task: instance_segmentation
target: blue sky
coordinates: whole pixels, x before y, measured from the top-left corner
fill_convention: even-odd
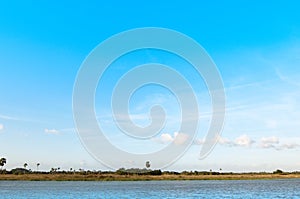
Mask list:
[[[37,162],[41,163],[40,169],[48,170],[52,167],[70,168],[107,169],[91,157],[82,146],[75,130],[72,113],[72,94],[75,78],[82,62],[92,49],[110,36],[129,29],[145,27],[161,27],[173,29],[191,37],[203,46],[215,62],[223,78],[227,100],[227,111],[226,120],[220,140],[213,152],[204,160],[198,160],[202,140],[209,121],[209,99],[203,82],[198,83],[198,77],[190,70],[186,70],[185,63],[173,57],[158,51],[137,52],[115,62],[114,66],[123,65],[128,69],[134,64],[155,61],[170,64],[186,75],[195,89],[203,115],[196,144],[191,147],[184,156],[168,169],[181,170],[205,170],[222,168],[227,171],[270,171],[280,168],[286,170],[299,170],[300,134],[299,136],[300,100],[300,24],[299,3],[295,1],[275,1],[271,3],[256,1],[183,1],[154,1],[148,2],[132,1],[101,3],[96,1],[88,3],[69,1],[62,2],[44,1],[11,1],[0,3],[0,140],[1,149],[0,156],[8,158],[6,168],[22,166],[26,161],[33,170]],[[148,120],[147,115],[148,107],[154,103],[161,103],[166,108],[170,122],[169,126],[156,138],[148,143],[149,148],[141,148],[143,144],[129,140],[124,141],[124,137],[110,121],[109,110],[107,98],[101,98],[101,92],[105,92],[105,97],[109,96],[114,78],[120,76],[122,71],[112,68],[103,80],[109,84],[97,91],[96,111],[99,121],[106,121],[102,126],[110,132],[108,136],[112,142],[129,151],[157,149],[164,147],[166,143],[172,140],[176,131],[178,110],[175,99],[165,90],[155,87],[149,87],[142,91],[136,93],[130,104],[133,120],[138,123],[147,124]]]

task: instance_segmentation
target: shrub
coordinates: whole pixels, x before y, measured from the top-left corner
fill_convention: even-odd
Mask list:
[[[22,168],[14,168],[16,169],[12,169],[10,172],[10,173],[18,175],[21,174],[25,174],[30,173],[30,171],[26,169]]]
[[[277,171],[273,171],[273,174],[283,174],[283,171],[279,169],[275,170]]]

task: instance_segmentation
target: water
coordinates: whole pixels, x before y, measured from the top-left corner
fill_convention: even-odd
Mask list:
[[[286,179],[284,180],[227,180],[219,181],[215,180],[207,181],[151,181],[117,182],[80,182],[72,181],[66,182],[44,181],[0,181],[0,199],[15,198],[13,199],[22,198],[46,198],[79,198],[83,199],[88,198],[178,198],[262,198],[300,198],[300,179]]]

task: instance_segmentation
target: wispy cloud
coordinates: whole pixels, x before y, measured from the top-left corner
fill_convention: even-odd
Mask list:
[[[285,143],[283,144],[282,144],[276,147],[277,150],[294,149],[299,148],[300,146],[300,144],[294,143]]]
[[[300,145],[295,143],[291,143],[279,144],[279,140],[278,138],[274,136],[270,137],[264,137],[257,141],[245,134],[244,134],[240,136],[239,136],[232,140],[219,136],[217,141],[221,146],[234,147],[243,147],[248,148],[252,147],[264,149],[269,148],[273,148],[277,150],[292,149],[299,147]],[[187,134],[175,132],[173,135],[168,133],[164,133],[159,136],[160,137],[153,138],[153,142],[154,141],[161,144],[168,144],[174,141],[175,144],[180,145],[185,142],[188,138]],[[205,141],[204,139],[195,139],[194,142],[195,145],[203,145]]]
[[[4,129],[4,125],[2,124],[0,124],[0,131]]]
[[[74,132],[77,130],[74,128],[63,128],[65,129],[60,129],[57,131],[62,132]]]
[[[21,120],[18,118],[9,116],[0,114],[0,119],[9,120]]]
[[[26,122],[39,123],[46,123],[46,122],[38,120],[25,118],[16,117],[3,114],[0,114],[0,119],[12,121],[22,122]]]
[[[45,128],[44,131],[45,133],[50,134],[60,134],[65,133],[76,132],[76,129],[74,128],[67,128],[59,129],[51,128],[53,129]]]
[[[275,148],[277,147],[275,146],[279,144],[279,138],[278,138],[274,136],[270,137],[265,137],[261,138],[259,145],[262,148]]]
[[[257,140],[252,139],[252,138],[245,134],[231,140],[223,137],[219,137],[217,142],[222,146],[229,147],[242,147],[249,148],[251,147],[259,149],[267,149],[284,150],[295,149],[300,148],[300,138],[289,138],[284,140],[286,141],[280,141],[279,137],[273,136],[267,137],[263,137]],[[203,139],[196,139],[194,142],[195,145],[200,145],[204,144],[205,140]]]
[[[53,129],[47,129],[47,127],[44,131],[45,133],[50,134],[58,134],[61,132],[59,130]]]
[[[250,147],[256,142],[247,135],[245,134],[238,137],[233,140],[228,139],[220,136],[217,138],[217,141],[220,145],[225,146],[234,147],[232,146],[246,147]],[[203,139],[199,139],[195,141],[194,144],[201,145],[206,141]]]
[[[219,135],[218,142],[219,144],[228,146],[232,146],[233,144],[233,142],[226,138],[224,138],[220,136]]]
[[[239,90],[246,89],[252,87],[257,87],[264,83],[269,82],[269,80],[265,80],[267,81],[255,82],[254,82],[243,84],[238,84],[228,87],[224,88],[225,90],[225,92],[233,91],[235,90]]]
[[[272,148],[278,150],[296,149],[296,148],[300,147],[300,144],[299,144],[294,141],[290,141],[282,143],[281,143],[279,138],[274,136],[270,136],[272,137],[265,137],[261,138],[259,145],[259,147],[267,149]],[[293,139],[296,140],[298,139]]]
[[[300,86],[300,85],[299,81],[298,81],[300,77],[299,74],[288,75],[284,75],[279,69],[280,68],[276,68],[276,70],[275,68],[276,74],[280,80],[286,83],[296,86]]]

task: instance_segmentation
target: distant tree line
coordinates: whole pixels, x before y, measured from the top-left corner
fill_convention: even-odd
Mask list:
[[[232,174],[230,175],[239,174],[267,174],[267,172],[261,172],[243,173],[223,172],[221,167],[218,171],[212,171],[212,168],[208,171],[184,171],[180,172],[172,171],[168,171],[154,170],[150,169],[150,161],[146,161],[145,166],[147,168],[131,168],[129,169],[121,168],[115,171],[97,171],[95,170],[91,171],[89,170],[85,171],[84,169],[80,168],[77,170],[71,168],[67,171],[63,170],[62,171],[60,167],[51,168],[50,171],[39,171],[39,166],[42,164],[38,163],[36,165],[36,169],[37,170],[33,171],[30,169],[28,169],[28,163],[25,162],[23,165],[23,168],[15,168],[9,171],[5,169],[3,169],[6,163],[7,163],[7,159],[3,157],[1,158],[0,159],[0,174],[16,174],[16,175],[33,173],[50,174],[60,173],[65,174],[79,174],[83,175],[94,174],[107,174],[130,175],[221,175]],[[296,174],[300,173],[300,172],[294,171],[296,172],[285,172],[279,169],[276,170],[271,173],[276,174],[282,174],[282,175],[290,173],[296,173]]]
[[[136,168],[124,169],[126,168],[121,168],[116,171],[116,174],[123,175],[162,175],[162,171],[160,170],[153,170],[147,169],[143,168],[145,169]]]

